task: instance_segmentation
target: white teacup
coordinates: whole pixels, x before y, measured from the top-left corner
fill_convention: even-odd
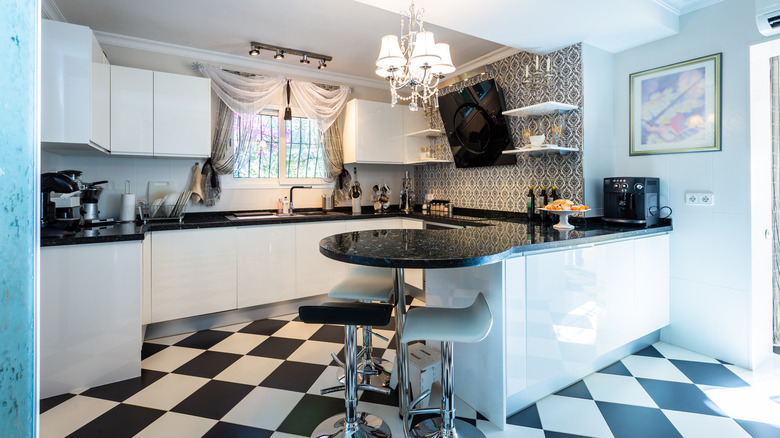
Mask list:
[[[530,136],[530,142],[533,147],[539,147],[543,144],[545,139],[545,135],[533,135],[535,136]]]

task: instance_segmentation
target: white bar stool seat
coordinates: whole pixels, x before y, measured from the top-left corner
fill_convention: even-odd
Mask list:
[[[436,437],[485,438],[484,434],[469,423],[455,419],[454,396],[454,372],[453,343],[475,343],[485,338],[490,331],[493,321],[491,312],[483,293],[480,292],[471,306],[464,308],[440,308],[424,307],[412,309],[407,313],[400,342],[404,343],[426,340],[442,342],[442,392],[441,407],[432,409],[413,409],[417,404],[429,395],[429,391],[421,395],[410,405],[410,409],[404,413],[403,425],[405,436],[426,437]],[[418,414],[440,414],[441,418],[437,417],[431,420],[426,420],[409,429],[410,416]]]

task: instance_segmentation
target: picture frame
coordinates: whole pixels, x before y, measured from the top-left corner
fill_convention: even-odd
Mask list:
[[[721,75],[722,53],[715,54],[631,74],[630,78],[630,156],[678,153],[721,151]]]

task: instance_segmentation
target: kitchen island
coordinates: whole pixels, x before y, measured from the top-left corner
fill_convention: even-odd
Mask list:
[[[634,284],[633,267],[625,267],[629,258],[600,256],[608,248],[619,250],[641,246],[671,231],[671,223],[651,229],[610,225],[597,220],[577,222],[574,230],[562,233],[548,225],[528,225],[521,214],[457,209],[455,216],[392,212],[388,214],[306,214],[239,221],[226,219],[230,212],[188,214],[182,223],[118,224],[111,227],[83,230],[69,237],[41,239],[41,343],[42,395],[50,396],[140,375],[141,324],[151,338],[291,313],[300,305],[322,303],[328,290],[348,273],[348,264],[322,257],[318,243],[325,236],[347,232],[361,236],[360,242],[343,241],[349,259],[376,248],[393,249],[406,271],[406,283],[422,287],[418,268],[421,258],[437,268],[426,270],[426,298],[432,306],[452,295],[450,283],[464,275],[464,297],[488,282],[511,319],[522,314],[522,319],[508,325],[502,322],[501,345],[488,364],[489,368],[513,359],[515,352],[523,351],[507,376],[507,395],[491,421],[523,403],[511,394],[527,396],[535,383],[548,381],[540,372],[571,368],[571,363],[527,359],[525,341],[526,317],[525,300],[526,272],[534,259],[557,273],[545,274],[548,283],[567,278],[593,278],[593,285],[579,285],[596,298],[596,308],[586,293],[578,305],[593,312],[573,311],[600,322],[609,323],[603,314],[605,303],[621,303],[614,296],[602,294],[602,283],[610,279]],[[527,329],[539,339],[527,342],[529,351],[542,344],[570,358],[569,344],[558,345],[551,322],[562,313],[548,314],[547,327],[530,322]],[[609,260],[617,269],[606,272],[578,274],[566,266],[578,257],[583,257],[593,263]],[[95,352],[101,361],[101,373],[78,364],[93,361],[84,351]],[[666,288],[660,286],[649,296],[652,303],[663,308]],[[443,230],[420,230],[426,222],[467,228]],[[656,279],[645,280],[647,284],[663,283],[668,276],[661,272]],[[217,254],[221,256],[204,266],[202,254]],[[545,312],[535,312],[528,296],[528,320]],[[552,308],[559,309],[575,301],[560,299]],[[574,250],[579,255],[570,259],[553,259]],[[660,255],[657,262],[668,263],[668,250]],[[121,371],[121,377],[104,371],[112,367]],[[545,294],[566,284],[538,290]],[[117,332],[127,341],[116,345]],[[106,350],[95,348],[90,342],[99,342]],[[631,297],[645,297],[632,289]],[[458,347],[461,360],[466,347]],[[94,312],[99,303],[106,311]],[[435,235],[435,241],[420,238]],[[522,302],[511,299],[522,295]]]
[[[333,235],[320,241],[320,252],[327,257],[347,263],[393,268],[426,268],[425,305],[437,307],[466,307],[479,292],[484,292],[494,317],[493,328],[487,338],[479,343],[458,345],[455,370],[457,395],[495,424],[503,428],[507,416],[601,368],[658,340],[660,329],[669,323],[668,233],[672,226],[625,230],[621,232],[597,226],[558,233],[555,239],[538,239],[550,235],[547,229],[537,233],[536,226],[492,222],[491,226],[451,230],[379,230]]]

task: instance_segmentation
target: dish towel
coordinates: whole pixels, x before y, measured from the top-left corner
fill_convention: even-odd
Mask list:
[[[221,190],[218,176],[213,167],[211,157],[204,164],[203,169],[201,173],[203,190],[203,201],[206,206],[214,206],[219,200],[221,196]]]
[[[192,167],[192,182],[189,190],[192,192],[190,198],[194,204],[204,201],[203,186],[201,170],[198,162]]]

